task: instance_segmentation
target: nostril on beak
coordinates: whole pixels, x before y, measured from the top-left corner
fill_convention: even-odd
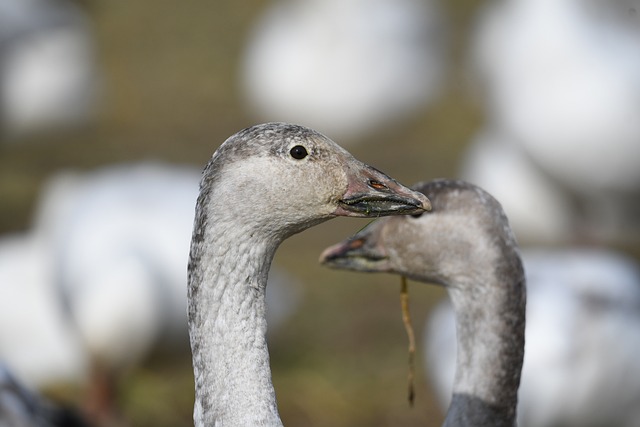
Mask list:
[[[386,185],[376,180],[370,179],[368,182],[369,187],[370,187],[376,190],[384,191],[388,191],[389,189]]]
[[[364,245],[365,243],[364,239],[360,238],[361,239],[355,239],[351,241],[348,243],[348,247],[350,250],[354,250],[358,249]]]

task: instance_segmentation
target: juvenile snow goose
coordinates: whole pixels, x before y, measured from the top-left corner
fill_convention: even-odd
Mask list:
[[[331,267],[367,272],[387,272],[400,274],[419,281],[444,285],[449,293],[455,313],[458,349],[452,399],[443,426],[474,426],[511,427],[515,425],[517,398],[524,352],[525,304],[526,294],[524,273],[516,242],[500,204],[485,191],[471,184],[461,181],[439,180],[434,182],[417,184],[414,188],[428,196],[433,205],[433,213],[418,216],[375,221],[350,239],[326,249],[321,256],[321,262]]]
[[[422,194],[408,189],[382,173],[360,162],[328,138],[308,128],[282,123],[268,123],[247,128],[232,136],[219,147],[204,170],[197,202],[189,264],[188,303],[189,326],[195,381],[194,421],[196,426],[281,426],[271,376],[266,338],[265,293],[268,272],[275,252],[280,243],[288,237],[336,216],[370,217],[398,214],[416,214],[431,208],[428,199]]]

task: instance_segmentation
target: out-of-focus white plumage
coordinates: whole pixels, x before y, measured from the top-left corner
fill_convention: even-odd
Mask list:
[[[98,361],[102,367],[117,374],[132,368],[155,350],[162,348],[188,355],[186,278],[189,247],[201,172],[197,168],[172,166],[158,163],[145,163],[113,166],[91,172],[61,172],[52,177],[44,187],[36,212],[33,230],[2,239],[0,246],[0,356],[17,376],[30,387],[42,387],[58,382],[84,383],[88,380],[89,363]],[[268,286],[268,315],[274,330],[294,312],[301,294],[292,276],[274,266]]]
[[[43,387],[58,382],[79,381],[87,375],[88,361],[84,352],[84,348],[71,324],[71,320],[60,303],[58,292],[51,279],[53,267],[52,258],[38,237],[30,233],[3,236],[0,242],[0,360],[23,382],[29,387]]]
[[[10,140],[47,131],[80,126],[90,121],[96,114],[100,88],[100,79],[95,56],[91,24],[88,17],[74,4],[66,0],[0,0],[0,124],[3,136]]]
[[[481,13],[473,39],[473,57],[483,85],[490,124],[507,141],[518,146],[537,169],[581,204],[581,215],[590,228],[587,237],[602,240],[627,240],[639,236],[640,192],[640,44],[640,4],[634,0],[605,1],[595,0],[507,0],[488,4]]]
[[[261,119],[295,122],[321,129],[331,136],[349,141],[367,134],[385,124],[395,121],[426,105],[438,94],[445,61],[444,52],[443,17],[435,1],[397,0],[295,0],[272,2],[249,36],[242,66],[242,83],[248,103]]]
[[[576,230],[574,206],[560,188],[534,164],[522,148],[494,130],[485,130],[476,136],[462,157],[460,169],[461,177],[486,189],[500,202],[509,218],[512,229],[521,243],[556,243],[570,240]]]

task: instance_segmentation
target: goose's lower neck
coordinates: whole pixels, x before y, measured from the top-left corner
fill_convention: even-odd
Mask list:
[[[189,284],[189,325],[196,389],[194,419],[196,426],[282,426],[277,409],[275,394],[272,382],[266,338],[265,294],[268,271],[276,248],[245,240],[241,245],[231,246],[211,244],[204,250],[192,247],[192,259],[196,260],[191,269]]]
[[[502,427],[513,427],[516,422],[517,394],[519,385],[524,354],[524,336],[526,291],[524,279],[520,278],[513,283],[487,283],[482,287],[487,291],[473,296],[456,294],[456,290],[450,291],[455,312],[457,328],[457,348],[456,371],[453,389],[453,396],[444,426],[475,426],[482,425]]]

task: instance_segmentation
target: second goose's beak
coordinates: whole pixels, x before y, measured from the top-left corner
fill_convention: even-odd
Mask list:
[[[375,217],[393,215],[415,214],[431,210],[431,203],[425,195],[419,192],[409,189],[383,173],[372,167],[362,164],[361,168],[351,171],[348,177],[348,188],[339,201],[339,206],[334,214],[340,216]]]
[[[331,268],[341,269],[364,272],[386,272],[390,271],[387,254],[383,246],[378,244],[381,231],[385,220],[381,219],[370,224],[352,237],[325,249],[320,256],[320,263]]]

